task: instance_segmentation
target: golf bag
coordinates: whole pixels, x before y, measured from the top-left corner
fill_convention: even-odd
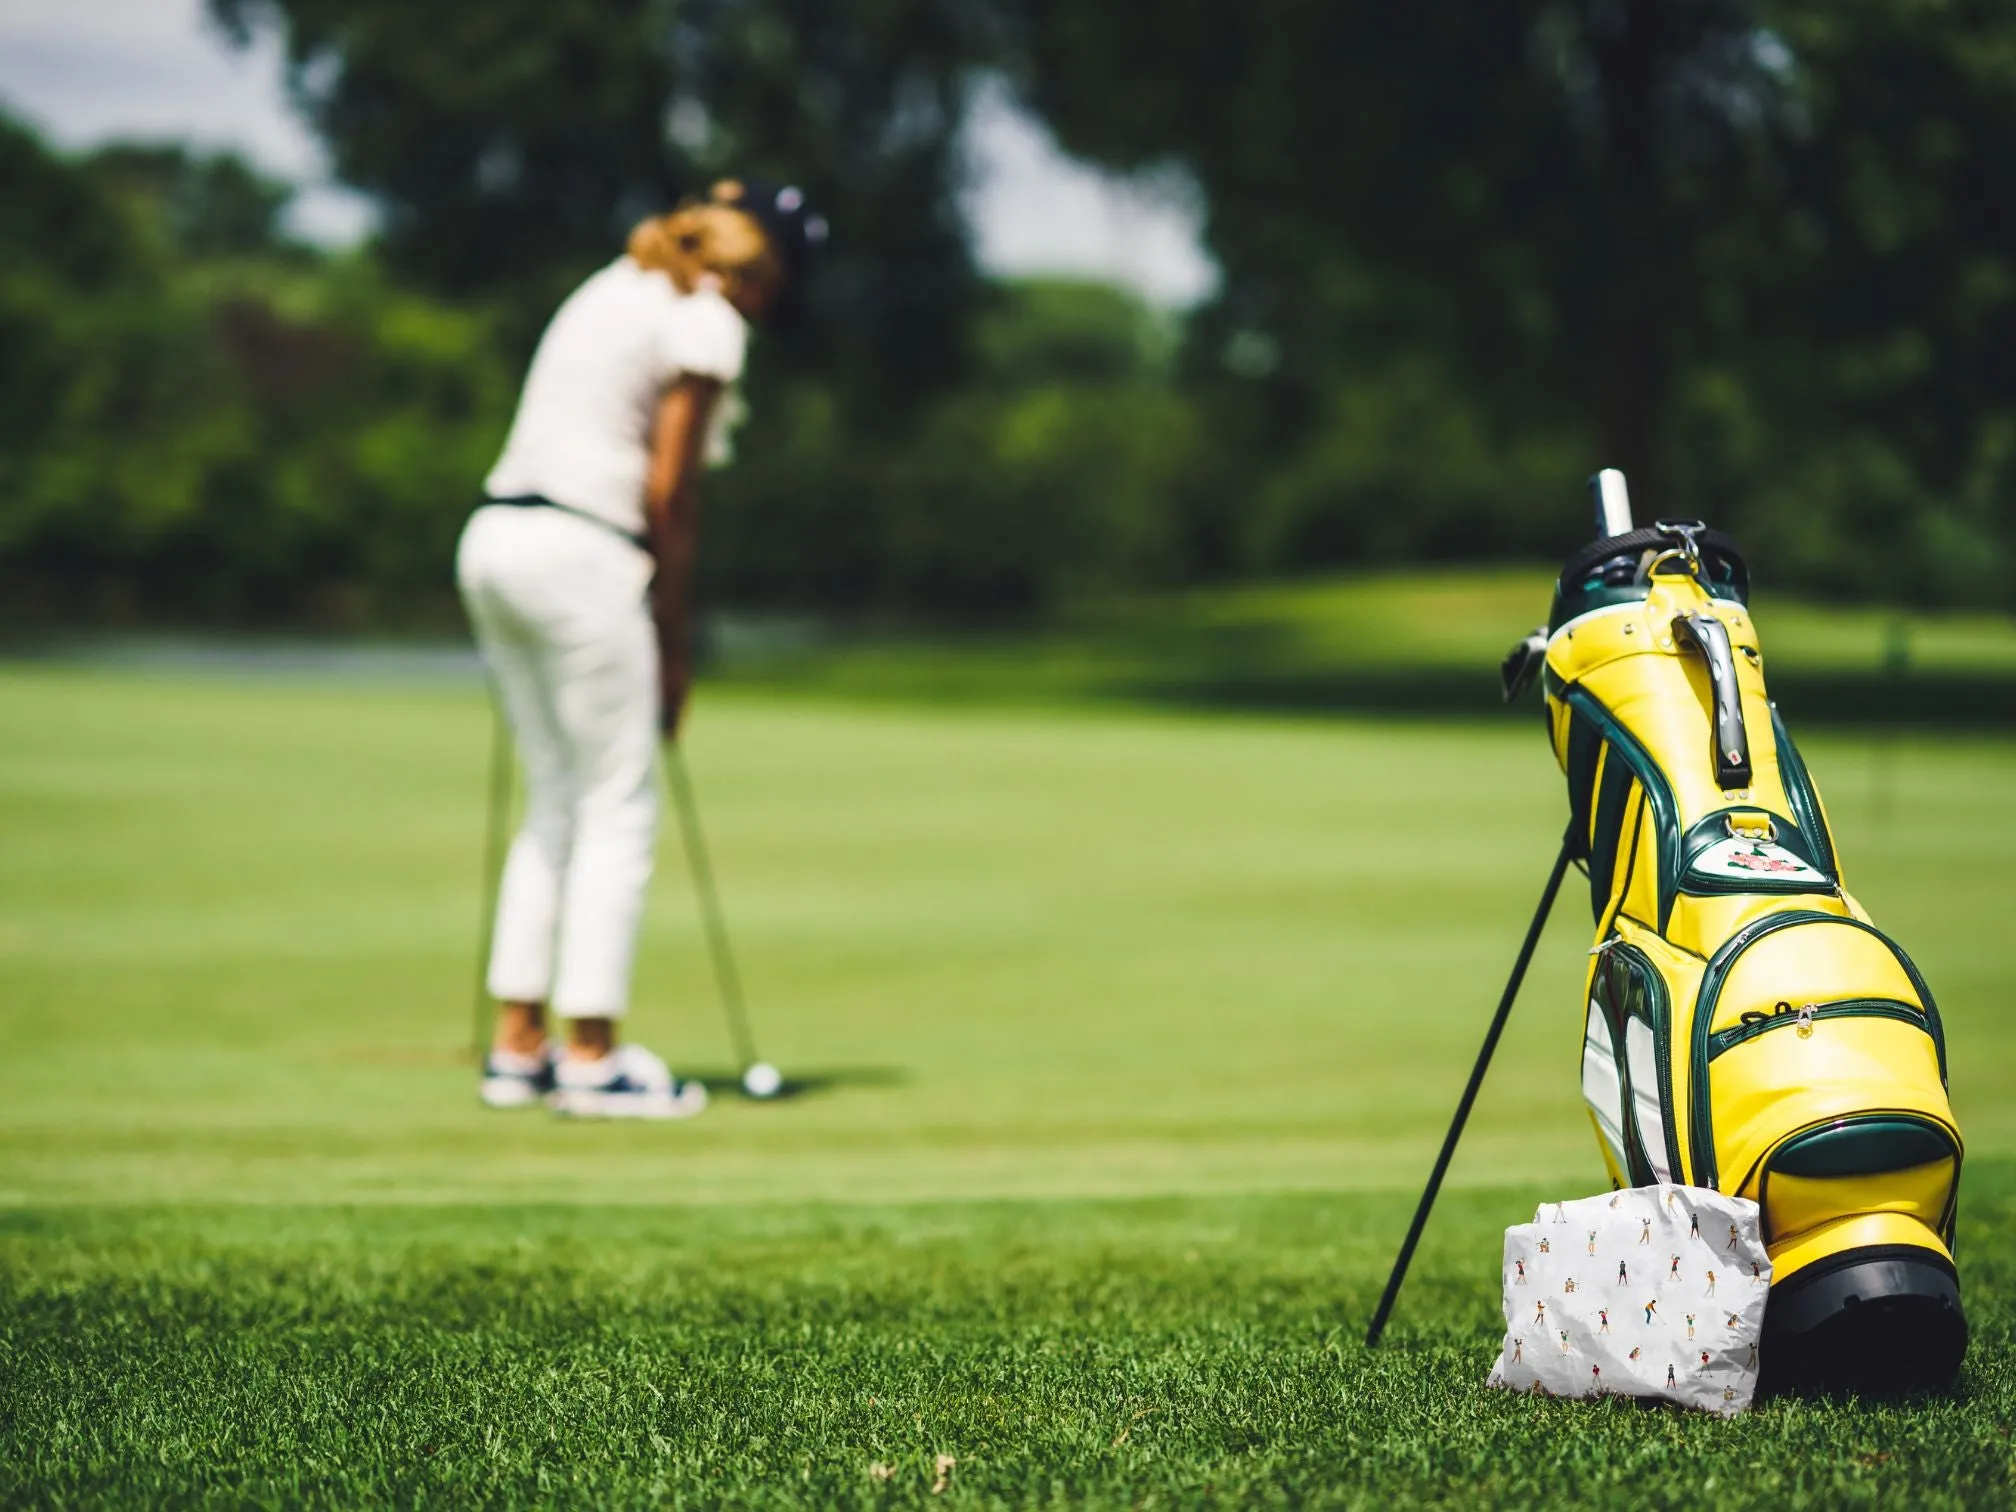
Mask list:
[[[1765,1322],[1765,1371],[1778,1381],[1900,1386],[1945,1384],[1957,1371],[1967,1338],[1952,1250],[1963,1145],[1946,1095],[1946,1047],[1934,997],[1912,962],[1845,890],[1841,861],[1813,780],[1765,688],[1765,659],[1749,610],[1749,571],[1732,540],[1697,523],[1667,523],[1601,538],[1568,561],[1558,581],[1550,621],[1507,660],[1507,696],[1540,671],[1551,743],[1568,782],[1572,849],[1586,865],[1596,934],[1587,979],[1581,1083],[1613,1181],[1622,1187],[1679,1182],[1757,1201],[1773,1280]]]

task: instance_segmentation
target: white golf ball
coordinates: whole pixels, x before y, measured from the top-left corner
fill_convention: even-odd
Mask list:
[[[772,1097],[781,1089],[783,1078],[775,1066],[765,1062],[757,1062],[747,1068],[743,1077],[743,1087],[749,1096],[760,1099]]]

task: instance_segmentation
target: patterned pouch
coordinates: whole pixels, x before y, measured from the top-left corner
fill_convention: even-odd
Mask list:
[[[1540,1206],[1533,1222],[1507,1229],[1504,1248],[1505,1343],[1487,1384],[1566,1398],[1611,1394],[1656,1399],[1731,1416],[1748,1408],[1756,1390],[1762,1326],[1771,1273],[1755,1203],[1702,1188],[1661,1184]]]

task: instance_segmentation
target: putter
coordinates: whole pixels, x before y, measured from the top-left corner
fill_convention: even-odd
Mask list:
[[[1576,849],[1573,822],[1564,837],[1557,857],[1439,1154],[1366,1335],[1366,1348],[1376,1347],[1395,1304],[1406,1273],[1509,1016],[1538,941]]]
[[[677,742],[667,742],[666,765],[694,885],[700,900],[716,981],[735,1054],[740,1062],[742,1087],[749,1096],[763,1100],[775,1096],[783,1084],[775,1067],[759,1058],[748,1021],[739,974],[734,959],[699,818],[697,800]]]
[[[472,1061],[479,1067],[483,1066],[490,1034],[491,1011],[487,986],[487,968],[494,942],[495,918],[495,896],[515,774],[514,755],[510,730],[500,704],[492,698],[493,719],[487,825],[479,890],[479,923],[472,1020]]]

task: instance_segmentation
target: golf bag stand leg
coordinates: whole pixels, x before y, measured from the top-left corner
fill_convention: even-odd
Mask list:
[[[494,942],[497,890],[515,772],[511,730],[493,688],[492,709],[493,713],[486,834],[479,891],[479,927],[472,1014],[472,1059],[478,1067],[483,1066],[490,1035],[491,1012],[487,984],[488,965]]]
[[[1376,1347],[1394,1306],[1408,1268],[1507,1021],[1540,936],[1575,851],[1576,834],[1572,823],[1561,846],[1477,1059],[1367,1333],[1366,1347]]]

